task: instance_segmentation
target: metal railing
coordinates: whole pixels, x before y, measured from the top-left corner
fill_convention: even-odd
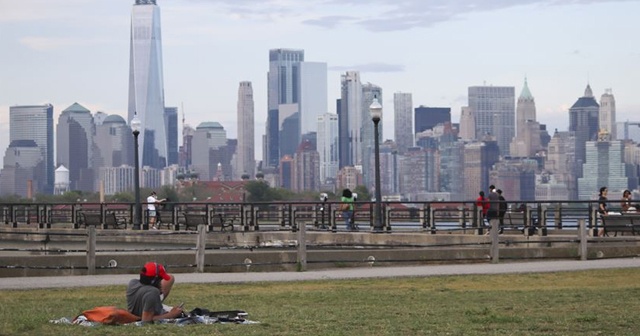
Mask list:
[[[287,230],[296,231],[303,224],[311,229],[341,231],[346,228],[337,202],[280,202],[258,203],[203,203],[169,203],[158,206],[159,222],[163,225],[174,230],[183,230],[187,227],[184,213],[200,213],[206,215],[208,229],[212,229],[219,219],[233,226],[236,231],[278,231]],[[382,202],[384,232],[399,232],[410,231],[435,233],[442,232],[482,233],[487,224],[484,220],[480,209],[473,200],[468,202]],[[75,203],[53,204],[37,203],[27,204],[18,204],[0,204],[0,222],[15,228],[24,226],[44,229],[69,226],[75,228],[85,227],[82,214],[87,213],[100,214],[104,225],[106,216],[113,214],[120,220],[126,222],[128,228],[132,228],[134,203]],[[578,230],[578,220],[585,219],[588,228],[598,228],[597,201],[571,201],[529,202],[508,202],[510,213],[523,213],[525,219],[521,226],[542,228],[541,232],[566,229]],[[373,202],[356,202],[353,221],[362,230],[370,230],[373,220]],[[143,220],[146,224],[149,220],[149,211],[143,211]],[[148,208],[143,204],[143,209]]]

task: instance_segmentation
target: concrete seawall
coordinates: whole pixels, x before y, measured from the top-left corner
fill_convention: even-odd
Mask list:
[[[314,270],[341,267],[351,267],[475,263],[490,263],[490,236],[457,233],[453,234],[406,233],[376,234],[365,232],[351,233],[307,232],[305,239],[307,246],[307,269]],[[0,234],[3,245],[0,266],[0,277],[48,276],[61,275],[87,275],[87,258],[86,254],[87,238],[85,230],[50,229],[46,230],[17,230],[13,232]],[[192,273],[196,271],[196,234],[159,231],[133,232],[129,231],[99,230],[96,240],[96,274],[134,274],[145,261],[154,260],[165,264],[175,273]],[[206,234],[206,249],[204,263],[204,272],[257,272],[294,271],[298,268],[297,233],[288,231],[275,232],[218,232]],[[500,258],[504,261],[548,260],[563,259],[573,260],[580,259],[575,231],[559,232],[546,236],[526,236],[519,234],[500,235]],[[634,236],[592,238],[587,251],[588,259],[640,256],[640,240]]]

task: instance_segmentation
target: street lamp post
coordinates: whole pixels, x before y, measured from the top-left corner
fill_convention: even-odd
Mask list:
[[[375,172],[375,206],[374,215],[373,232],[379,233],[383,232],[381,199],[380,174],[380,160],[379,137],[379,125],[382,115],[382,105],[379,103],[377,98],[375,98],[369,108],[371,117],[374,124],[374,148],[375,166],[374,164]]]
[[[140,133],[141,127],[141,122],[136,113],[130,123],[130,124],[134,138],[134,162],[135,168],[134,181],[135,203],[133,211],[133,230],[140,230],[141,220],[142,217],[140,195],[140,179],[139,156],[139,150],[138,137]]]

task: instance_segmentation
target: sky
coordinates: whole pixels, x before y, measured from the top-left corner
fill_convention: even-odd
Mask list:
[[[204,121],[220,121],[230,139],[237,136],[236,106],[239,81],[253,82],[255,107],[256,157],[260,159],[267,112],[268,49],[283,48],[305,49],[305,61],[328,63],[328,112],[335,113],[335,99],[340,98],[340,75],[348,70],[360,70],[362,82],[370,82],[383,88],[383,134],[385,139],[393,139],[393,92],[412,92],[414,105],[452,107],[452,122],[459,122],[460,108],[466,105],[468,87],[480,85],[515,86],[518,96],[526,76],[536,102],[538,119],[551,132],[568,130],[568,108],[581,96],[589,82],[597,99],[610,88],[616,99],[618,121],[639,120],[640,45],[638,41],[640,0],[259,0],[156,0],[161,12],[165,106],[177,106],[189,125],[195,126]],[[133,0],[0,0],[0,152],[3,157],[9,141],[9,106],[53,103],[55,124],[61,111],[77,102],[93,111],[127,116],[130,23]]]

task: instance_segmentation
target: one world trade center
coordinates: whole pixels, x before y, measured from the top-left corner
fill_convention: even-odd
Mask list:
[[[131,23],[129,91],[128,120],[132,120],[136,113],[142,124],[139,140],[142,165],[157,168],[162,168],[166,166],[167,150],[167,138],[164,117],[164,93],[163,89],[162,52],[160,14],[160,10],[155,0],[136,0],[132,10]]]

